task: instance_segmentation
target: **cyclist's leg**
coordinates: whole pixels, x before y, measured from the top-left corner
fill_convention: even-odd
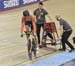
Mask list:
[[[29,23],[27,24],[27,30],[29,30],[30,29],[33,32],[33,26],[32,23]],[[34,41],[35,43],[34,44],[36,44],[34,45],[35,46],[35,49],[37,48],[37,37],[36,36],[34,36],[34,39],[35,41]],[[30,28],[28,29],[28,28]]]
[[[37,38],[34,34],[33,32],[33,34],[35,42],[35,46],[37,49]],[[31,22],[30,25],[32,26],[30,26],[32,33],[33,31],[33,26]]]
[[[31,40],[29,39],[29,35],[27,33],[26,37],[27,35],[27,41],[28,53],[29,59],[32,60],[32,55],[31,44]],[[30,28],[28,25],[25,25],[26,32],[28,32]]]

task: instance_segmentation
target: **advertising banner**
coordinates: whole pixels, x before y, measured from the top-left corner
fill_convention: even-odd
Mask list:
[[[19,6],[19,0],[0,0],[0,10],[1,10],[13,7],[18,6]]]
[[[22,6],[28,4],[40,1],[45,1],[43,0],[0,0],[0,10],[5,10],[11,8]]]

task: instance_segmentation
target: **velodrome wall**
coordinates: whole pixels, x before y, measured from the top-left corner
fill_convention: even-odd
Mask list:
[[[25,5],[29,5],[29,4],[41,1],[46,1],[44,0],[0,0],[0,11],[2,11],[15,8],[18,7],[24,6]]]

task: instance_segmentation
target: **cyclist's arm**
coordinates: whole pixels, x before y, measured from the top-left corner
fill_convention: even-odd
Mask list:
[[[25,27],[24,22],[25,24],[25,19],[23,15],[21,22],[21,33],[22,35]]]

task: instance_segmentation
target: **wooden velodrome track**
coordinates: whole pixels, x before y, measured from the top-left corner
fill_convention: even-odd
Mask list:
[[[26,63],[27,65],[30,61],[28,60],[27,53],[26,39],[25,35],[24,38],[21,38],[20,35],[20,26],[22,14],[23,10],[27,9],[32,12],[33,12],[33,10],[37,8],[37,4],[32,4],[34,5],[31,5],[15,9],[6,11],[0,13],[0,66],[26,66]],[[60,32],[59,29],[59,25],[57,21],[55,19],[55,15],[59,14],[68,21],[69,21],[69,22],[71,25],[73,29],[73,33],[71,37],[75,36],[75,0],[49,0],[45,2],[44,3],[44,7],[49,13],[51,17],[56,24],[57,26],[58,32]],[[45,55],[49,54],[50,55],[55,52],[53,49],[48,48],[46,49],[41,49],[39,54],[38,55],[39,58],[45,56],[43,57],[47,57]],[[32,60],[31,62],[33,62]],[[47,19],[48,21],[48,18]]]

